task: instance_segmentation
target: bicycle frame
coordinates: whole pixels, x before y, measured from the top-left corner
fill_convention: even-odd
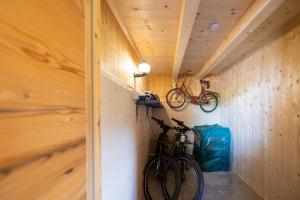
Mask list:
[[[193,96],[195,95],[190,94],[189,90],[186,86],[185,84],[186,80],[184,80],[182,84],[179,88],[186,94],[189,99],[190,99],[191,103],[195,104],[199,104],[199,102],[200,98],[203,93],[204,89],[202,85],[201,86],[201,90],[198,96]]]
[[[164,130],[162,131],[164,132],[160,133],[159,138],[157,142],[155,151],[155,155],[158,156],[162,154],[167,153],[167,149],[166,151],[167,146],[168,136],[167,134],[168,130]]]
[[[180,141],[180,137],[187,137],[185,133],[181,133],[181,132],[176,134],[175,139],[173,143],[172,150],[171,154],[175,157],[177,157],[183,154],[184,152],[185,154],[185,147],[186,149],[185,143]]]
[[[217,97],[218,95],[218,93],[209,91],[206,90],[204,85],[203,84],[202,82],[201,85],[201,90],[198,96],[193,95],[188,91],[190,90],[186,87],[185,83],[186,81],[186,77],[182,84],[179,88],[180,89],[183,91],[190,100],[191,103],[195,104],[208,103],[206,102],[201,102],[201,97],[204,95],[206,95],[210,93],[215,94]],[[205,97],[204,99],[206,99]]]

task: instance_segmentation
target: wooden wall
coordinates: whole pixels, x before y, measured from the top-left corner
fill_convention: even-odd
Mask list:
[[[112,78],[120,82],[124,85],[136,86],[137,89],[141,90],[145,90],[146,83],[144,78],[140,78],[136,79],[136,83],[134,82],[133,73],[137,71],[137,66],[140,61],[133,48],[119,25],[117,20],[113,14],[109,6],[105,0],[101,0],[101,17],[100,50],[100,65],[102,70],[111,75]]]
[[[0,146],[0,199],[4,200],[19,199],[86,199],[86,147],[85,143],[86,125],[85,89],[84,26],[84,1],[76,0],[46,0],[42,1],[36,0],[27,0],[26,3],[16,0],[2,0],[0,4]]]
[[[161,101],[165,101],[166,96],[169,90],[175,87],[176,87],[176,83],[175,82],[172,78],[172,74],[151,74],[147,76],[147,90],[151,91],[159,95],[161,100]],[[189,90],[190,94],[197,95],[198,95],[201,90],[201,86],[198,78],[194,76],[190,76],[186,78],[185,85]],[[208,76],[204,79],[210,81],[210,86],[209,90],[214,91],[219,91],[218,84],[218,77],[216,76]],[[177,82],[177,87],[181,87],[182,83],[184,79],[182,75],[180,77],[179,75]]]
[[[300,48],[300,26],[299,26],[279,39],[263,47],[252,54],[220,75],[221,104],[221,120],[223,125],[230,127],[233,139],[233,171],[237,174],[261,196],[266,200],[282,199],[283,200],[299,200],[300,196],[300,86],[300,60],[299,56]]]
[[[168,91],[172,88],[172,74],[149,74],[147,77],[147,90],[152,92],[158,94],[161,100],[161,101],[165,101],[166,95]]]

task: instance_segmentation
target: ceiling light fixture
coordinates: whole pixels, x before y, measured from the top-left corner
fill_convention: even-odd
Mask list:
[[[218,23],[212,23],[210,26],[210,30],[214,32],[218,30],[219,30],[220,26]]]

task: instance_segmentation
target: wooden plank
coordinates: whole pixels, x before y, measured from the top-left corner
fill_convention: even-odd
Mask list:
[[[114,0],[107,0],[107,2],[110,8],[118,22],[118,23],[122,30],[125,35],[133,48],[139,60],[142,61],[142,58],[140,53],[137,47],[128,30],[125,24],[123,19],[120,14],[120,11],[119,11],[117,6]]]
[[[111,75],[112,78],[122,83],[122,85],[129,85],[139,90],[144,89],[145,82],[141,79],[137,79],[136,85],[133,77],[133,73],[137,71],[137,66],[140,62],[140,61],[134,50],[132,46],[128,40],[117,20],[110,8],[108,4],[104,1],[101,5],[101,22],[99,51],[101,56],[100,63],[102,70]]]
[[[0,195],[2,200],[19,199],[86,199],[86,194],[85,185],[86,180],[85,173],[86,175],[85,164],[85,142],[84,140],[70,147],[62,148],[46,155],[35,159],[25,164],[2,171],[0,169]]]
[[[142,58],[151,64],[151,71],[154,73],[172,73],[172,68],[174,63],[179,17],[180,17],[181,1],[179,0],[164,0],[148,1],[132,0],[128,1],[120,0],[113,0],[119,12],[121,18],[123,19],[124,23],[128,30],[141,54]]]
[[[262,23],[253,32],[249,33],[248,37],[235,48],[218,66],[211,71],[212,74],[216,74],[220,72],[225,69],[231,64],[237,62],[245,56],[268,43],[279,38],[283,35],[291,30],[300,24],[300,2],[295,0],[287,0]]]
[[[180,67],[179,75],[191,69],[194,74],[197,71],[199,66],[203,66],[207,59],[211,56],[222,41],[230,31],[235,24],[245,12],[254,0],[228,0],[224,1],[220,0],[201,0],[200,6],[197,15],[193,28],[185,53],[181,68]],[[210,27],[212,23],[218,23],[220,27],[217,31],[212,31]]]
[[[180,17],[179,22],[178,32],[176,45],[175,56],[174,61],[173,72],[172,76],[174,80],[176,80],[179,72],[188,43],[193,27],[197,14],[198,9],[200,4],[200,0],[185,0],[183,1],[182,1]]]
[[[94,12],[93,10],[95,6],[95,0],[85,0],[84,4],[85,8],[85,63],[86,69],[85,73],[86,79],[86,117],[87,121],[86,126],[86,159],[87,181],[86,188],[87,190],[86,199],[91,200],[95,199],[96,193],[96,188],[98,187],[99,179],[100,179],[96,174],[97,170],[100,170],[99,164],[93,162],[96,155],[100,155],[100,152],[95,151],[94,148],[95,148],[94,144],[95,138],[94,140],[95,135],[99,135],[98,132],[94,131],[94,126],[93,128],[94,122],[94,109],[97,109],[94,105],[94,100],[95,92],[93,86],[98,83],[94,81],[94,62],[93,60],[95,55],[93,50],[94,46],[99,46],[94,43],[94,38],[96,38],[96,34],[94,33],[93,28],[96,24]]]
[[[161,101],[165,101],[166,95],[168,91],[172,88],[172,75],[170,74],[152,74],[148,76],[147,77],[147,86],[148,90],[158,95],[159,96]]]
[[[91,77],[92,81],[92,85],[90,89],[92,90],[91,105],[91,114],[89,123],[90,123],[92,131],[91,139],[92,141],[92,148],[93,154],[91,159],[93,164],[93,194],[93,198],[89,199],[101,199],[102,195],[102,190],[101,186],[102,182],[101,171],[102,171],[101,162],[101,148],[100,125],[100,105],[101,101],[100,84],[101,69],[100,59],[101,55],[100,54],[100,43],[103,42],[100,37],[101,31],[101,8],[103,1],[92,0],[91,29],[91,35],[92,33],[91,42],[91,63],[92,67],[91,68],[92,72]]]
[[[0,113],[0,127],[3,128],[0,135],[0,141],[5,141],[0,146],[0,169],[23,161],[29,159],[33,156],[42,154],[56,147],[76,141],[79,139],[85,138],[85,112],[73,110],[68,111],[64,110],[62,111],[52,112],[47,111],[43,112],[7,113]]]
[[[2,0],[0,4],[0,119],[0,193],[1,199],[79,199],[86,198],[86,159],[85,154],[86,120],[86,95],[85,36],[85,1],[79,0],[64,1],[54,0],[39,1],[35,0],[29,0],[24,3],[17,0]],[[75,146],[80,145],[80,150]]]
[[[297,200],[300,195],[299,189],[300,185],[299,171],[300,163],[299,149],[300,149],[299,137],[300,123],[300,108],[299,104],[300,100],[300,72],[299,68],[300,62],[299,56],[300,46],[300,25],[280,38],[268,44],[257,50],[219,75],[221,97],[220,106],[221,112],[226,114],[221,116],[222,124],[231,127],[233,146],[233,172],[237,174],[261,196],[265,199],[284,199]]]
[[[84,91],[84,74],[83,63],[79,64],[75,63],[57,50],[48,46],[24,32],[25,30],[12,27],[2,20],[0,23],[0,32],[1,36],[0,47],[0,54],[2,67],[0,69],[0,73],[3,75],[0,80],[0,98],[1,102],[0,107],[1,110],[8,109],[17,109],[21,110],[36,109],[62,109],[70,107],[84,108],[84,96],[81,95]]]
[[[245,13],[235,25],[229,33],[209,59],[205,62],[204,66],[198,66],[201,67],[197,73],[198,78],[202,78],[210,72],[215,68],[225,59],[230,55],[233,50],[253,32],[271,15],[278,9],[283,8],[282,6],[287,1],[283,0],[262,0],[260,1],[255,1],[248,9]],[[291,3],[296,3],[298,6],[299,0],[297,4],[297,2],[293,0],[287,0]],[[286,21],[282,21],[278,22],[273,22],[279,24]],[[240,51],[244,51],[241,48]]]

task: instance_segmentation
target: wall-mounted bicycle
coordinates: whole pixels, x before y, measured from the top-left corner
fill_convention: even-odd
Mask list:
[[[217,108],[218,104],[218,93],[206,90],[210,87],[209,82],[209,81],[204,80],[200,80],[201,88],[200,94],[197,96],[192,95],[189,91],[185,84],[187,76],[185,74],[185,78],[180,87],[177,87],[172,89],[168,92],[166,96],[166,100],[168,104],[171,108],[179,108],[183,106],[186,103],[187,99],[190,99],[190,102],[196,105],[200,105],[200,107],[203,111],[208,113],[213,111]]]

